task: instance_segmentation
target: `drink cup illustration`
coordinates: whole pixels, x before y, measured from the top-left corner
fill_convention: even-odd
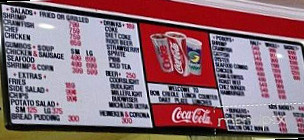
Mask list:
[[[174,71],[173,66],[171,55],[169,47],[168,40],[166,36],[162,34],[152,34],[150,37],[154,46],[155,52],[161,68],[164,72],[172,72]]]
[[[202,58],[201,54],[202,46],[202,42],[193,38],[188,38],[186,39],[187,49],[187,54],[189,61],[189,69],[191,74],[197,75],[201,75],[201,58]]]
[[[173,66],[176,71],[180,74],[184,76],[188,76],[190,74],[188,66],[188,59],[186,53],[186,35],[176,32],[166,32],[165,35],[167,36],[171,53],[172,58],[173,62]]]

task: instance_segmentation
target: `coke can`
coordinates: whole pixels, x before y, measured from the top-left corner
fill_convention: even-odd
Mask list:
[[[167,36],[169,44],[170,50],[172,56],[173,64],[174,69],[180,74],[186,77],[187,76],[190,74],[188,64],[189,63],[188,60],[186,53],[186,35],[176,32],[166,32],[165,35]]]
[[[162,71],[167,72],[172,72],[174,71],[173,66],[172,60],[169,48],[168,40],[166,36],[162,34],[156,33],[158,34],[152,34],[150,37],[154,46],[155,52],[157,56],[158,61],[162,70]]]

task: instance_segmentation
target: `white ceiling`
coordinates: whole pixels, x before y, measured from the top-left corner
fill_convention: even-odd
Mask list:
[[[304,9],[304,0],[246,0],[249,1],[253,1],[263,3],[265,3],[277,5],[289,7],[296,8]]]
[[[224,9],[226,9],[238,11],[264,15],[278,17],[286,18],[295,20],[299,20],[304,21],[304,0],[172,0],[175,1],[193,4],[198,5],[209,6]]]

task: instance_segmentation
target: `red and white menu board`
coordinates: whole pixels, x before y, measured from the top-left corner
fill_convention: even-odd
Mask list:
[[[4,71],[2,77],[4,84],[3,90],[6,107],[6,115],[9,128],[13,129],[32,128],[39,125],[51,129],[62,126],[66,128],[89,128],[96,129],[104,127],[109,128],[126,128],[126,133],[130,130],[143,130],[154,133],[163,128],[174,131],[178,129],[183,130],[205,130],[211,133],[218,130],[222,131],[291,134],[304,134],[304,95],[301,89],[304,89],[304,67],[302,45],[295,42],[263,38],[237,34],[226,33],[196,28],[109,15],[27,4],[26,6],[2,4],[2,46]]]
[[[154,123],[156,127],[182,126],[189,127],[204,127],[225,129],[226,127],[223,121],[222,125],[218,125],[218,119],[224,117],[222,110],[220,107],[220,101],[216,87],[216,82],[213,69],[211,52],[208,39],[208,33],[202,31],[172,27],[142,23],[140,25],[141,38],[143,50],[149,97],[152,108]]]

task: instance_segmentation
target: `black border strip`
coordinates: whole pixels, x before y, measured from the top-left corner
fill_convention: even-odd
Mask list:
[[[304,135],[302,134],[290,134],[268,133],[246,132],[236,132],[224,130],[216,129],[204,128],[182,127],[147,128],[121,127],[104,127],[84,126],[76,125],[72,126],[68,125],[41,125],[19,124],[12,124],[10,117],[10,108],[9,106],[7,74],[5,54],[3,45],[4,43],[4,37],[2,34],[1,49],[2,53],[1,57],[2,67],[2,84],[3,100],[6,119],[6,128],[14,130],[49,130],[72,131],[99,132],[99,131],[112,132],[118,132],[141,133],[146,133],[167,134],[190,135],[214,135],[218,134],[223,135],[232,135],[232,136],[236,134],[240,135],[253,136],[272,136],[274,135],[284,137],[299,137]],[[301,46],[303,52],[304,48],[302,43],[290,41],[277,39],[271,39],[269,38],[250,35],[245,35],[237,33],[229,33],[221,31],[217,31],[209,29],[203,29],[195,27],[191,27],[183,25],[179,25],[168,23],[152,21],[145,20],[126,17],[117,16],[109,15],[98,13],[83,11],[73,9],[57,8],[59,7],[41,5],[37,4],[27,3],[14,2],[10,3],[1,3],[1,7],[3,4],[10,6],[17,6],[25,8],[30,8],[40,10],[44,10],[84,16],[99,18],[118,20],[128,22],[141,23],[145,23],[164,26],[168,26],[178,28],[182,28],[189,29],[211,33],[225,35],[235,36],[248,39],[254,39],[273,42],[297,45]],[[3,28],[2,26],[1,31],[3,34]],[[2,24],[2,16],[0,21]],[[0,9],[2,14],[2,7]],[[190,84],[185,86],[191,86]],[[137,31],[140,32],[140,30]]]
[[[135,22],[137,23],[138,36],[140,48],[140,51],[142,62],[143,75],[146,89],[146,93],[147,99],[149,106],[151,121],[153,129],[155,127],[154,116],[152,107],[152,103],[150,102],[150,98],[148,85],[147,78],[145,64],[143,53],[142,39],[141,37],[140,24],[139,22]]]
[[[5,119],[4,117],[5,122],[5,126],[8,128],[9,125],[11,125],[11,119],[9,113],[10,115],[10,108],[8,92],[7,70],[6,65],[6,60],[5,56],[6,56],[5,52],[4,41],[4,37],[3,33],[4,33],[2,13],[2,4],[0,7],[1,15],[0,14],[1,31],[1,43],[0,48],[1,46],[0,52],[1,50],[1,54],[0,58],[2,63],[0,63],[1,69],[1,83],[2,89],[3,107],[4,113]]]
[[[155,82],[150,82],[149,80],[148,84],[152,84],[167,85],[179,86],[188,87],[194,87],[206,89],[212,89],[216,90],[217,88],[217,84],[216,87],[212,87],[202,86],[189,85],[186,85],[182,84],[184,85],[176,84],[169,83]]]

